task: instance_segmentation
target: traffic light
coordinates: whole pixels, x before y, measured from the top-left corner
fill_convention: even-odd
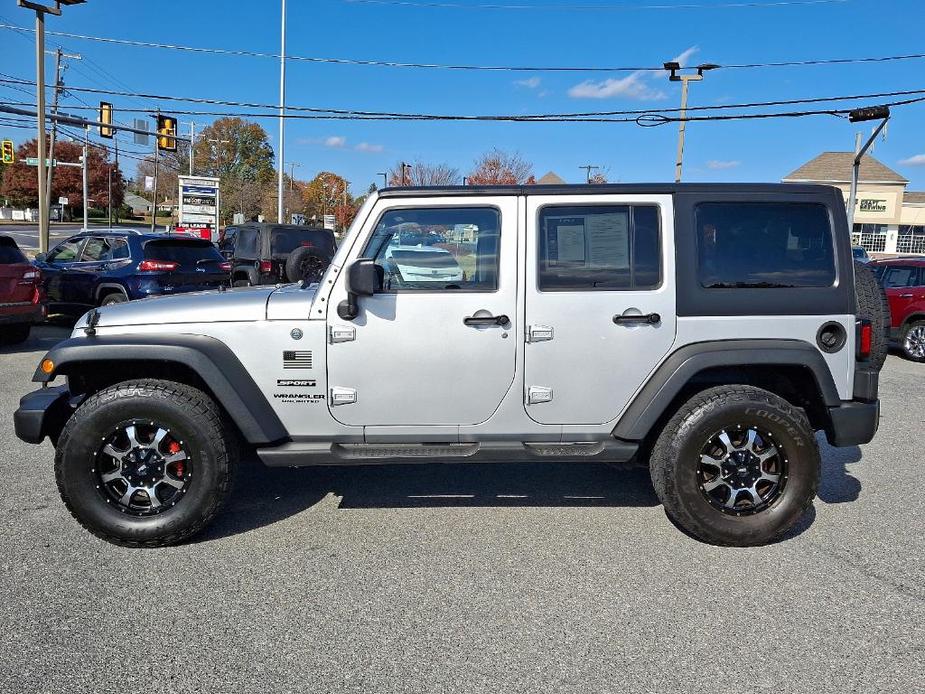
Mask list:
[[[175,118],[171,116],[158,115],[157,120],[157,145],[159,150],[172,152],[177,150],[176,140],[177,128],[177,122]]]
[[[10,140],[2,140],[2,164],[11,164],[15,163],[15,154],[13,142]]]
[[[99,125],[99,135],[104,138],[112,139],[114,134],[114,128],[104,126],[111,126],[113,122],[113,107],[111,103],[103,102],[101,100],[99,107],[99,122],[104,125]]]

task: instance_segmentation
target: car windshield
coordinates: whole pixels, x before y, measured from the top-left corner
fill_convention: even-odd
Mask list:
[[[11,239],[0,239],[0,264],[16,264],[29,262],[25,256]]]
[[[854,248],[853,253],[854,257],[860,259],[868,257],[866,251],[864,248]]]
[[[214,246],[206,241],[184,240],[158,241],[148,242],[145,247],[145,259],[176,262],[182,265],[192,265],[213,262],[219,263],[225,260]]]
[[[277,228],[272,230],[270,240],[270,253],[273,255],[279,255],[288,254],[300,246],[308,246],[321,245],[318,232],[314,231],[294,229]]]
[[[428,269],[458,269],[459,265],[454,258],[449,252],[408,250],[393,250],[390,255],[393,260],[397,263],[404,266],[411,266]]]

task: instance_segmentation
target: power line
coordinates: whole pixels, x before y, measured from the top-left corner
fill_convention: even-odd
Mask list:
[[[651,66],[516,66],[422,63],[379,60],[371,60],[309,56],[287,55],[286,59],[291,61],[343,65],[467,71],[522,72],[664,72],[663,65]],[[163,49],[206,54],[280,59],[280,54],[237,49],[212,48],[104,37],[46,30],[46,34],[81,40],[137,47]],[[873,63],[925,59],[925,52],[884,56],[873,56],[850,58],[832,58],[754,63],[727,64],[717,66],[724,69],[748,69]],[[0,27],[17,32],[34,32],[34,29],[1,22]],[[830,0],[834,2],[848,0]]]
[[[619,11],[664,10],[717,9],[767,8],[789,6],[800,6],[830,4],[845,4],[851,0],[771,0],[763,2],[756,0],[743,0],[736,2],[706,3],[657,4],[641,5],[575,5],[559,4],[537,5],[495,4],[489,3],[467,4],[452,2],[429,2],[417,0],[344,0],[349,3],[394,6],[413,8],[482,10],[579,11]]]
[[[458,120],[487,121],[508,120],[548,122],[555,119],[582,120],[599,117],[622,116],[637,116],[656,113],[677,113],[679,108],[645,109],[537,114],[501,115],[474,115],[415,113],[341,109],[288,105],[286,117],[308,119],[329,119],[340,116],[349,117],[343,119],[426,120]],[[925,94],[925,89],[896,91],[731,104],[689,107],[687,111],[705,111],[758,108],[806,104],[913,96]],[[140,97],[157,101],[176,101],[217,106],[225,106],[252,109],[276,109],[275,105],[198,97],[148,94],[72,86],[68,90],[115,96]],[[171,109],[177,115],[245,116],[255,118],[278,117],[279,113],[234,113],[197,110]],[[29,80],[0,78],[0,84],[7,83],[26,85],[35,85]],[[140,109],[124,109],[128,111],[135,111]],[[311,118],[306,113],[318,117]]]

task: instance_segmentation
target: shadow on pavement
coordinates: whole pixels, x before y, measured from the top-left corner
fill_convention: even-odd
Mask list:
[[[340,498],[339,509],[474,507],[585,507],[657,506],[658,502],[646,468],[596,463],[507,463],[431,464],[271,469],[256,461],[247,461],[242,466],[231,498],[222,513],[198,539],[206,541],[248,531],[274,523],[306,510],[331,494]]]
[[[836,448],[828,445],[824,440],[820,440],[820,450],[822,457],[821,479],[818,494],[819,499],[828,504],[834,504],[850,502],[857,500],[860,494],[862,486],[859,480],[848,473],[848,465],[859,462],[862,458],[861,449],[857,446],[842,448]]]
[[[0,345],[0,354],[17,354],[46,351],[59,342],[68,338],[73,328],[63,324],[41,324],[33,327],[27,340],[21,343],[12,345]]]

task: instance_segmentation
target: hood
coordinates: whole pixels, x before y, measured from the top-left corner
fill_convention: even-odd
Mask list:
[[[274,286],[255,286],[218,291],[214,290],[167,296],[152,297],[134,301],[109,305],[98,309],[99,314],[98,327],[171,324],[258,321],[265,319],[268,297],[278,289]],[[87,325],[88,313],[76,323],[75,331]]]

